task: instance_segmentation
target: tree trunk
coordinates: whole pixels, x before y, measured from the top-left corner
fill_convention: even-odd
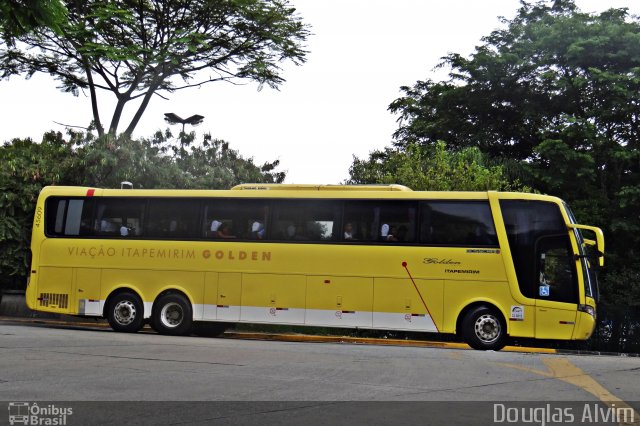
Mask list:
[[[117,128],[119,124],[122,114],[124,107],[129,100],[129,96],[124,96],[120,94],[117,94],[118,98],[118,101],[113,114],[109,129],[109,135],[117,136]]]
[[[127,129],[125,130],[124,135],[127,137],[131,137],[131,136],[141,117],[149,103],[151,98],[156,91],[159,86],[159,83],[155,83],[151,86],[150,86],[143,99],[141,104],[136,112]]]
[[[94,83],[92,74],[90,69],[87,64],[85,70],[89,86],[91,101],[92,110],[94,123],[96,127],[99,136],[104,136],[104,129],[101,122],[98,108],[97,95]]]

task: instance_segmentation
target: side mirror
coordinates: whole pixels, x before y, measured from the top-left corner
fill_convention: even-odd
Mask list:
[[[572,229],[578,229],[582,231],[587,231],[593,233],[595,236],[595,240],[591,239],[583,238],[585,244],[589,246],[595,246],[597,251],[598,258],[598,262],[601,267],[604,265],[604,247],[605,249],[604,236],[602,231],[600,228],[586,225],[571,224],[568,226]]]

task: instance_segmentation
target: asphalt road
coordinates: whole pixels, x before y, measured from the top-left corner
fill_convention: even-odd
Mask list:
[[[150,333],[120,334],[107,329],[16,324],[0,321],[0,401],[252,401],[251,407],[272,407],[279,402],[292,402],[309,410],[308,401],[323,403],[312,405],[319,412],[341,411],[331,402],[368,401],[367,412],[372,413],[371,401],[462,401],[559,403],[563,401],[600,402],[606,407],[635,407],[640,399],[640,358],[608,356],[583,356],[502,352],[483,352],[463,349],[249,340],[222,338],[172,337]],[[174,420],[171,416],[162,418],[170,423],[182,423],[180,415]],[[142,423],[153,417],[133,417]],[[388,408],[385,413],[404,406],[399,404]],[[212,418],[237,419],[231,415]],[[148,407],[169,405],[148,403]]]

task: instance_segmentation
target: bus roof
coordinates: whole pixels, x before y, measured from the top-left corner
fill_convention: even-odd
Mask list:
[[[412,189],[402,185],[394,184],[389,184],[347,185],[325,184],[240,184],[231,188],[231,190],[288,190],[297,191],[301,190],[314,191],[412,191]]]
[[[562,203],[561,199],[553,196],[529,193],[485,191],[414,191],[402,185],[338,185],[304,184],[240,184],[228,190],[186,189],[111,189],[91,187],[59,186],[46,186],[41,192],[40,196],[45,198],[49,196],[61,196],[82,197],[86,196],[123,197],[196,197],[245,198],[318,198],[353,199],[423,199],[456,200],[488,200],[490,192],[496,194],[498,199],[514,199],[547,201],[557,203]]]

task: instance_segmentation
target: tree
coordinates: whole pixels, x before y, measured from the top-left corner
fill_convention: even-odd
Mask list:
[[[67,173],[69,167],[76,159],[71,144],[65,142],[60,133],[49,132],[45,134],[41,143],[35,143],[29,139],[24,140],[16,139],[0,148],[0,287],[10,286],[15,287],[23,286],[27,271],[29,247],[35,203],[40,189],[46,184],[70,184],[74,182]]]
[[[14,38],[24,35],[38,28],[47,27],[52,31],[59,34],[66,18],[66,9],[63,3],[59,0],[0,0],[0,33],[7,44],[14,44]]]
[[[39,144],[29,140],[14,139],[0,147],[0,287],[22,288],[26,281],[31,231],[36,200],[41,189],[46,185],[74,185],[118,188],[121,181],[131,181],[138,188],[226,189],[237,184],[246,182],[267,183],[281,183],[286,173],[276,171],[279,161],[267,162],[261,166],[256,166],[251,158],[247,159],[229,147],[229,143],[206,135],[198,146],[194,146],[195,133],[185,134],[181,132],[181,140],[175,140],[168,129],[165,133],[157,132],[152,138],[135,140],[122,136],[118,138],[95,137],[91,134],[70,131],[68,137],[52,132],[46,133]]]
[[[509,171],[518,170],[525,183],[543,192],[560,196],[572,205],[579,220],[604,227],[608,241],[608,264],[611,271],[625,268],[624,277],[637,277],[624,285],[640,287],[640,264],[636,259],[640,251],[637,213],[640,209],[640,197],[637,189],[640,185],[640,20],[627,14],[626,9],[613,9],[597,14],[587,14],[579,11],[572,0],[557,0],[552,2],[522,3],[514,20],[502,20],[506,28],[491,32],[469,58],[453,53],[443,59],[442,66],[450,67],[449,79],[441,82],[420,81],[411,87],[403,87],[404,95],[390,104],[390,111],[399,114],[399,127],[394,136],[397,147],[415,144],[431,146],[443,139],[453,150],[476,146],[493,161],[511,164]],[[605,276],[604,296],[612,296],[615,283]],[[640,305],[640,298],[635,300],[615,299]]]
[[[190,147],[188,151],[184,149],[178,151],[175,160],[177,165],[183,174],[182,187],[202,189],[225,189],[241,183],[282,183],[285,178],[285,172],[276,172],[275,170],[279,165],[279,159],[272,162],[266,162],[261,166],[255,165],[252,158],[246,159],[241,156],[238,151],[231,149],[228,142],[213,138],[208,134],[203,137],[202,143],[197,146]]]
[[[96,138],[90,133],[70,131],[70,144],[75,147],[76,160],[68,168],[75,185],[119,188],[122,181],[131,181],[136,188],[214,189],[227,189],[235,185],[248,182],[265,183],[281,183],[285,177],[285,173],[276,171],[280,161],[266,162],[261,166],[255,165],[252,158],[245,158],[236,150],[230,148],[229,142],[212,138],[210,134],[205,134],[199,143],[195,143],[195,131],[188,134],[181,132],[178,139],[174,138],[169,129],[164,132],[158,131],[150,138],[131,139],[122,135],[117,138],[100,137]]]
[[[135,1],[123,0],[106,2],[97,0],[81,1],[67,0],[68,22],[63,24],[61,35],[43,26],[17,37],[18,45],[0,45],[0,67],[2,78],[21,73],[29,77],[37,72],[48,73],[60,82],[62,90],[78,95],[79,90],[88,90],[91,100],[93,123],[99,135],[116,135],[125,106],[131,101],[139,100],[138,108],[123,134],[130,137],[153,96],[217,81],[235,82],[247,79],[276,88],[284,81],[279,64],[288,59],[299,65],[305,61],[304,43],[309,31],[286,0],[235,0],[213,1],[181,0],[170,1],[154,0]],[[98,90],[107,91],[114,95],[117,102],[106,132],[99,114]]]
[[[443,139],[455,146],[476,146],[493,157],[502,156],[519,159],[528,159],[533,155],[537,145],[549,136],[557,136],[570,125],[593,123],[597,132],[621,141],[637,141],[639,133],[637,93],[640,61],[640,25],[629,17],[625,9],[612,9],[599,15],[580,14],[571,0],[557,0],[550,6],[543,2],[532,5],[524,3],[513,21],[503,20],[508,28],[491,33],[468,59],[454,53],[444,58],[440,66],[451,68],[449,80],[443,82],[419,81],[412,87],[401,87],[406,95],[390,104],[390,112],[400,114],[400,125],[394,136],[400,145],[412,142],[431,144]]]
[[[505,176],[502,165],[487,166],[484,155],[476,148],[466,148],[458,152],[447,151],[445,144],[440,142],[433,146],[423,146],[416,144],[410,144],[402,148],[387,148],[383,151],[373,151],[367,160],[361,160],[356,157],[349,170],[350,176],[347,184],[391,184],[396,183],[405,185],[415,190],[428,190],[439,191],[450,190],[473,191],[500,190],[528,190],[520,186],[518,182],[510,183]]]

